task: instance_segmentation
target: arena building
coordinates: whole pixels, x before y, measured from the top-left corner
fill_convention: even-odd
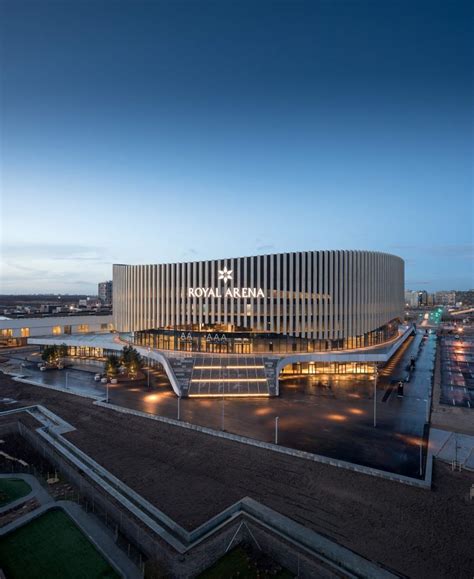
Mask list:
[[[396,334],[404,305],[404,260],[392,255],[366,251],[315,251],[257,256],[209,261],[153,265],[115,265],[113,272],[115,291],[113,305],[115,329],[122,332],[134,332],[139,341],[161,349],[242,354],[256,352],[319,351],[367,347],[385,342]]]
[[[414,328],[402,325],[404,306],[404,261],[397,256],[372,251],[309,251],[171,264],[113,266],[113,333],[47,336],[29,339],[29,343],[43,346],[54,343],[66,343],[71,355],[101,358],[130,344],[136,347],[148,364],[161,364],[167,373],[174,391],[179,396],[278,396],[280,378],[289,375],[311,374],[327,385],[337,373],[338,378],[371,377],[376,371],[376,365],[387,363]]]
[[[406,337],[409,328],[400,329],[404,305],[404,261],[396,256],[376,251],[312,251],[157,265],[113,265],[113,305],[114,327],[128,341],[136,345],[148,357],[158,356],[168,370],[177,395],[278,395],[278,378],[281,371],[301,373],[371,373],[375,362],[386,361]]]

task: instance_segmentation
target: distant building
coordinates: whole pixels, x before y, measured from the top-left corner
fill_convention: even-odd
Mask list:
[[[68,335],[95,332],[108,332],[113,329],[113,321],[111,315],[75,315],[48,317],[36,317],[16,319],[0,319],[0,347],[6,347],[26,345],[28,338],[53,336],[58,339],[58,343],[61,343],[61,338]]]
[[[426,290],[422,290],[418,292],[418,296],[419,306],[424,306],[428,305],[428,293]]]
[[[98,296],[101,303],[103,304],[112,305],[113,284],[112,280],[98,283]]]
[[[419,306],[419,292],[417,291],[416,291],[409,290],[405,291],[405,303],[407,307],[416,308]]]
[[[456,304],[456,291],[439,291],[435,293],[435,303],[438,305],[452,306]]]
[[[456,298],[456,303],[458,303],[463,306],[474,306],[474,289],[469,289],[471,290],[463,291],[457,291],[455,292]]]

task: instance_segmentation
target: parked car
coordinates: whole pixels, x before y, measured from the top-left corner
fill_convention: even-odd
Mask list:
[[[108,378],[104,377],[100,379],[100,381],[102,384],[106,384],[107,383],[107,379]]]
[[[97,382],[101,381],[102,377],[103,376],[99,373],[97,373],[96,375],[95,373],[94,380]]]
[[[111,384],[117,384],[118,382],[117,378],[112,378],[110,381]]]

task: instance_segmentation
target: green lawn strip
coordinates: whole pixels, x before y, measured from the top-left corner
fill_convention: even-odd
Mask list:
[[[226,554],[214,565],[199,575],[199,579],[215,579],[244,577],[247,579],[260,578],[266,576],[281,579],[288,579],[295,576],[263,554],[257,557],[242,547],[238,546]]]
[[[118,575],[66,513],[60,509],[52,509],[18,529],[6,535],[0,539],[0,558],[2,569],[7,577],[13,579],[17,578],[42,579],[56,577],[63,579],[79,579],[116,578]]]
[[[0,508],[16,500],[29,494],[32,490],[29,484],[24,481],[24,480],[16,478],[0,478]]]

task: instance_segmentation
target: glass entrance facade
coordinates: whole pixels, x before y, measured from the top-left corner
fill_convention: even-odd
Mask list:
[[[222,354],[287,353],[306,353],[354,349],[375,346],[393,339],[397,336],[399,320],[394,320],[385,326],[361,336],[338,340],[313,340],[272,333],[242,332],[227,332],[209,328],[205,331],[178,329],[174,330],[166,329],[146,330],[135,332],[133,341],[137,345],[162,350],[171,350]]]

